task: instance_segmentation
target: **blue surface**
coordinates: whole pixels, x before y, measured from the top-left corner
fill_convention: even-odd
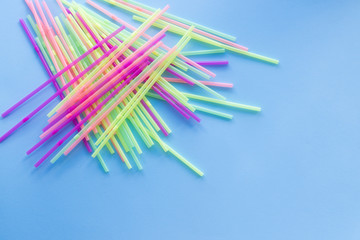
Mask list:
[[[273,240],[360,239],[359,145],[360,95],[359,66],[360,62],[359,1],[311,0],[284,1],[246,0],[201,1],[183,0],[142,0],[156,8],[170,3],[170,12],[236,36],[239,42],[255,52],[280,59],[280,65],[275,67],[234,54],[217,55],[216,59],[227,59],[231,64],[227,67],[210,68],[218,74],[216,80],[236,84],[233,90],[219,90],[230,100],[263,107],[263,113],[253,114],[228,108],[223,111],[235,114],[230,122],[199,113],[203,123],[186,122],[162,102],[154,102],[169,124],[173,131],[167,142],[205,172],[204,178],[199,178],[171,156],[163,153],[158,146],[144,153],[141,158],[144,168],[142,172],[127,170],[117,157],[106,157],[111,174],[104,174],[97,161],[91,158],[83,147],[79,147],[68,157],[51,166],[46,164],[36,171],[33,165],[51,145],[46,146],[29,157],[24,153],[36,140],[46,120],[44,110],[0,146],[0,240],[31,239],[203,239],[209,240],[224,239]],[[25,17],[29,12],[21,0],[2,2],[1,28],[2,38],[0,109],[4,110],[46,79],[47,75],[18,22],[19,17]],[[15,113],[0,122],[2,133],[48,96],[55,92],[49,87]],[[47,0],[54,13],[60,13],[53,0]],[[186,49],[199,49],[207,46],[193,43]],[[119,16],[130,19],[130,15],[114,9]]]

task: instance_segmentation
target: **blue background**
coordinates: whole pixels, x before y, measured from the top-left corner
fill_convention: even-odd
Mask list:
[[[259,115],[224,107],[222,111],[234,114],[234,120],[228,121],[200,113],[201,124],[185,121],[167,105],[158,101],[152,101],[174,132],[165,140],[206,173],[203,178],[198,177],[170,155],[163,153],[158,146],[144,152],[141,161],[144,167],[142,172],[134,170],[128,171],[118,158],[104,155],[111,172],[105,175],[96,159],[92,159],[83,147],[78,147],[68,158],[64,158],[52,167],[48,163],[35,171],[33,165],[51,145],[47,145],[29,157],[24,152],[33,145],[46,121],[45,114],[55,103],[48,107],[0,146],[0,240],[12,239],[162,239],[275,239],[360,239],[360,191],[359,130],[360,114],[359,107],[360,1],[310,0],[279,1],[251,0],[194,1],[190,0],[142,0],[153,7],[162,7],[168,2],[171,7],[170,12],[236,36],[239,43],[249,47],[251,51],[280,59],[280,66],[274,66],[231,53],[198,59],[228,59],[230,66],[210,68],[217,73],[216,81],[235,83],[234,89],[218,89],[230,100],[262,107],[263,111]],[[0,110],[4,110],[46,79],[46,73],[18,22],[19,17],[25,18],[29,12],[22,0],[2,2],[1,27],[1,65]],[[55,91],[50,86],[12,115],[0,121],[1,134]],[[206,45],[192,42],[186,49],[206,49]],[[116,9],[112,9],[118,16],[130,20],[131,15]],[[59,14],[55,0],[47,0],[54,14]],[[172,44],[177,39],[171,35],[167,41]]]

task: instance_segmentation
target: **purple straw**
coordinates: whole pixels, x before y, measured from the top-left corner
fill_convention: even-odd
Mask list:
[[[173,107],[181,114],[187,119],[188,119],[191,117],[183,111],[180,107],[172,102],[168,97],[155,87],[152,87],[153,90],[159,95],[167,102]]]
[[[20,19],[20,22],[27,35],[36,51],[49,76],[52,77],[53,75],[45,59],[35,41],[28,28],[25,23],[23,19]],[[92,152],[92,150],[90,144],[85,140],[87,139],[83,139],[83,141],[87,150],[90,152]],[[56,81],[53,81],[53,85],[54,85],[57,91],[61,89]],[[74,118],[73,122],[76,127],[77,124],[77,120],[75,119]],[[59,98],[64,99],[64,95],[62,93]]]
[[[68,138],[74,133],[76,129],[86,122],[91,117],[96,113],[113,97],[126,85],[133,79],[129,77],[115,90],[98,105],[81,121],[79,122],[77,126],[76,126],[65,135],[60,141],[56,143],[54,147],[49,150],[34,166],[37,167],[45,160]]]
[[[124,74],[123,76],[112,83],[104,90],[93,99],[86,104],[82,107],[75,113],[71,114],[72,116],[64,122],[57,127],[43,139],[33,147],[27,152],[29,154],[40,146],[51,137],[63,128],[70,120],[78,115],[100,98],[108,92],[123,80],[127,76]],[[113,73],[87,94],[81,98],[81,102],[85,101],[88,97],[92,95],[105,85],[107,82],[113,78],[120,72],[131,65],[139,55],[141,55],[145,53],[160,41],[165,35],[165,33],[154,38],[151,43],[147,46],[140,50],[140,49],[136,50],[139,52],[134,52],[134,55],[130,61],[126,63]],[[114,96],[127,84],[138,74],[142,71],[146,64],[141,62],[130,69],[130,71],[136,70],[136,72],[128,78],[115,90],[107,97],[77,125],[84,122],[97,112],[102,106]],[[58,146],[53,146],[55,147],[51,149],[49,154],[47,154],[36,163],[36,167],[40,165],[52,152],[56,150]],[[72,132],[68,137],[78,128],[77,126],[71,130]],[[145,57],[143,61],[148,61]],[[57,117],[56,119],[57,121],[61,118]],[[62,141],[59,146],[64,142]],[[74,105],[81,104],[78,103]],[[138,68],[138,70],[135,69]]]
[[[134,54],[129,61],[122,66],[121,66],[108,77],[99,84],[95,89],[98,89],[103,86],[103,85],[114,77],[119,73],[129,66],[141,55],[142,55],[165,37],[165,34],[162,34],[153,39],[151,43],[147,46],[140,50],[141,49],[139,49],[132,54]],[[61,119],[62,118],[57,117],[55,122],[53,121],[47,126],[43,129],[45,131],[50,127],[57,121]],[[85,100],[86,99],[94,93],[95,93],[94,89],[88,93],[81,99]],[[68,114],[71,108],[71,112],[74,108],[69,107],[65,113]],[[133,69],[137,66],[135,66],[131,69]],[[62,116],[64,116],[63,113]]]
[[[125,28],[126,27],[122,26],[103,40],[97,44],[71,63],[65,67],[60,71],[33,91],[18,102],[7,110],[0,116],[5,117],[20,106],[29,99],[45,87],[50,83],[60,76],[76,64],[84,58],[89,54],[95,50],[104,43],[111,39],[113,37]]]
[[[122,76],[124,77],[119,78],[116,82],[103,91],[96,98],[89,102],[78,110],[73,114],[64,122],[62,123],[42,139],[30,149],[27,152],[28,155],[32,153],[34,151],[63,128],[65,126],[73,119],[82,112],[103,96],[105,94],[125,78],[127,76]],[[144,65],[137,69],[125,82],[129,83],[131,78],[132,79],[135,77],[142,71],[145,64]],[[122,88],[118,87],[112,94],[115,92],[119,92]],[[89,116],[90,114],[90,117],[95,114],[94,110],[87,115]],[[105,103],[104,104],[111,99],[107,97],[101,104],[105,101]],[[75,125],[75,129],[77,128]]]
[[[202,120],[197,116],[190,110],[186,107],[172,95],[159,84],[157,83],[156,83],[153,85],[157,88],[169,98],[176,104],[180,106],[186,113],[192,117],[198,122],[199,122]]]
[[[0,138],[0,142],[4,141],[4,140],[21,126],[30,119],[43,108],[49,103],[62,93],[62,92],[84,75],[87,74],[85,73],[94,67],[94,66],[98,64],[105,58],[114,51],[117,47],[117,45],[110,50],[98,59],[82,72],[81,73],[66,84],[59,90],[57,92],[44,102],[38,107],[19,122],[2,136]]]

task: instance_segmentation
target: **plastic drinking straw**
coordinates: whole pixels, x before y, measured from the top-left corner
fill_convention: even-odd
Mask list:
[[[40,141],[30,149],[29,150],[27,153],[28,154],[32,153],[35,150],[44,143],[51,137],[53,136],[65,126],[70,121],[75,117],[71,116],[72,117],[68,117],[61,119],[65,121],[60,121],[58,122],[46,131],[40,136],[43,139]],[[79,114],[86,108],[93,103],[89,103],[89,104],[82,108],[75,114],[73,115],[77,115]],[[92,111],[85,117],[89,118],[96,112]],[[100,104],[104,105],[107,101],[107,99]],[[137,75],[140,71],[133,73],[133,75]],[[114,96],[120,89],[116,90],[115,91]],[[110,97],[107,98],[110,99]],[[72,132],[74,132],[73,129]]]
[[[153,86],[152,89],[153,90],[162,98],[167,102],[174,108],[183,116],[187,119],[190,119],[190,116],[185,112],[177,105],[170,100],[167,96],[168,95],[163,94],[162,91],[161,91],[157,88]]]
[[[72,62],[76,60],[68,44],[64,38],[52,14],[45,1],[43,1],[43,4],[46,12],[58,36],[66,51],[62,51],[68,54],[71,61]],[[80,72],[84,69],[79,68],[81,67],[77,65],[75,65],[76,70],[79,72]],[[103,45],[99,46],[102,47],[102,46]],[[97,44],[99,43],[98,41]]]
[[[165,90],[174,98],[191,111],[193,112],[195,109],[189,104],[188,103],[188,99],[179,92],[181,91],[175,90],[174,90],[175,88],[171,86],[170,88],[170,84],[164,80],[160,79],[159,79],[157,83],[155,83],[162,87],[161,88]]]
[[[229,83],[214,82],[210,81],[198,81],[205,85],[210,86],[220,87],[227,88],[232,88],[233,86],[233,84]],[[174,78],[169,78],[165,77],[164,79],[169,82],[180,83],[184,83],[184,81],[180,79]]]
[[[81,23],[83,28],[85,28],[87,32],[88,32],[90,36],[97,44],[99,41],[97,37],[94,33],[90,28],[83,18],[79,13],[75,13],[74,16],[76,16]],[[133,137],[131,138],[131,136],[133,136],[130,130],[129,128],[129,133],[130,139],[132,139],[135,141],[133,141],[136,148],[139,153],[141,152],[140,148],[135,140],[135,138]],[[110,124],[108,117],[106,117],[105,120],[106,123],[103,123],[105,128]],[[115,146],[114,141],[116,141],[116,139],[112,137],[111,141]],[[104,53],[106,50],[105,48],[101,48],[101,49]],[[115,63],[113,63],[113,66],[116,67]],[[99,104],[99,100],[97,100],[97,104]],[[117,63],[119,63],[118,61]]]
[[[228,119],[232,119],[233,117],[233,115],[232,115],[218,111],[211,109],[196,105],[192,104],[191,104],[197,112],[198,111],[204,112],[206,113],[217,116]],[[165,100],[158,95],[150,92],[149,91],[146,95],[153,98],[161,100]]]
[[[39,57],[47,72],[50,77],[53,76],[53,75],[45,59],[35,41],[28,28],[25,23],[23,19],[20,19],[20,22],[28,37]],[[83,141],[87,150],[92,153],[92,149],[89,144],[84,138]],[[57,82],[55,81],[54,80],[53,84],[58,92],[59,88],[60,90],[60,88]],[[59,97],[62,99],[65,97],[61,93]],[[76,126],[77,122],[76,119],[75,121],[74,119],[73,122]]]
[[[106,10],[101,7],[93,2],[89,0],[86,1],[86,2],[93,7],[111,18],[116,21],[125,26],[131,30],[134,31],[136,28],[124,21],[117,17],[113,14]],[[187,62],[189,62],[198,69],[211,76],[211,77],[215,77],[216,75],[212,72],[205,68],[195,63],[195,62],[188,58],[180,54],[179,53],[178,57]],[[164,45],[160,46],[169,52],[170,48],[164,44]],[[150,37],[146,34],[142,34],[145,38],[149,38]],[[83,9],[87,10],[86,8],[82,7]]]
[[[178,100],[165,89],[159,84],[157,83],[155,83],[154,86],[156,88],[162,92],[164,94],[182,109],[189,115],[193,118],[198,122],[200,122],[201,121],[199,117],[198,117],[190,110],[186,107]],[[153,90],[155,90],[154,87]]]
[[[211,109],[196,105],[193,105],[197,111],[205,112],[206,113],[220,117],[228,119],[232,119],[233,117],[233,115],[225,113]]]
[[[49,103],[62,93],[62,92],[70,86],[72,85],[72,83],[76,81],[81,75],[78,75],[78,76],[65,85],[53,95],[49,98],[33,111],[24,118],[2,136],[0,138],[0,142],[4,141],[4,140],[21,126],[30,119],[43,108]],[[117,48],[116,46],[113,48],[105,54],[100,58],[94,62],[94,65],[96,65],[101,61],[104,59]],[[91,67],[92,69],[92,66],[88,67],[90,68]]]
[[[82,124],[89,120],[91,116],[103,107],[107,101],[103,100],[105,101],[102,102],[89,114],[80,122],[79,121],[78,125],[65,135],[61,140],[56,143],[54,147],[49,150],[37,163],[36,161],[35,167],[37,167],[48,157],[60,146],[61,146],[63,142],[75,132],[75,129],[79,128]],[[129,169],[132,166],[128,163],[127,159],[121,149],[120,146],[116,146],[119,148],[119,154],[125,162]],[[37,144],[32,148],[28,152],[32,152],[49,138],[52,136],[50,135],[46,137]],[[110,99],[118,93],[119,92],[115,90],[114,92],[107,97],[107,99]],[[122,86],[126,84],[126,82],[124,82],[116,89],[118,90],[122,89]],[[88,127],[88,125],[86,125],[84,129]]]
[[[184,164],[200,176],[203,176],[204,174],[204,173],[192,164],[182,156],[173,149],[170,146],[163,142],[160,138],[156,137],[150,132],[149,131],[149,135],[156,141],[160,144],[164,145],[168,150],[171,154],[172,154]]]
[[[119,28],[114,32],[104,39],[98,44],[97,44],[82,55],[70,64],[64,68],[52,77],[42,84],[37,88],[18,102],[3,113],[2,112],[2,117],[6,116],[16,109],[33,96],[40,91],[50,83],[55,81],[55,80],[65,72],[76,64],[101,45],[106,42],[114,36],[125,28],[124,26]]]
[[[73,2],[71,6],[75,8],[84,15],[89,15],[92,17],[88,19],[94,24],[95,24],[98,29],[102,32],[106,33],[106,32],[103,27],[112,29],[114,25],[115,27],[117,26],[113,23],[108,21],[107,19],[103,18],[90,10]],[[195,68],[191,67],[188,67],[188,65],[184,63],[180,59],[176,59],[174,62],[174,66],[175,65],[186,72],[189,68],[198,74],[202,74],[200,75],[204,77],[207,78],[210,76]],[[127,36],[131,34],[126,30],[120,35],[124,38],[129,37]],[[134,44],[134,46],[141,45],[143,41],[142,39],[138,39]],[[159,50],[159,53],[165,53],[161,50]],[[133,27],[130,24],[129,27]],[[156,58],[158,54],[154,56]],[[122,40],[118,39],[116,39],[120,41]],[[103,26],[99,26],[99,24],[101,25]]]
[[[102,154],[98,154],[97,157],[105,173],[108,173],[109,171],[109,170],[106,164],[101,155]],[[95,148],[97,146],[95,146],[93,141],[91,137],[90,135],[89,142],[91,146],[91,147]]]
[[[53,159],[55,160],[63,154],[67,155],[80,141],[81,139],[85,137],[87,131],[91,131],[103,117],[113,110],[115,106],[122,102],[126,95],[134,89],[137,85],[143,81],[163,62],[174,52],[176,48],[175,47],[168,52],[168,53],[163,56],[161,56],[155,61],[150,64],[132,83],[132,84],[123,89],[123,93],[125,90],[126,92],[122,94],[121,93],[114,99],[108,104],[108,108],[105,108],[101,111],[98,114],[93,120],[89,122],[86,129],[80,133],[75,136]],[[125,106],[130,106],[130,102]]]
[[[196,63],[203,66],[214,65],[228,65],[229,62],[227,61],[196,61]]]
[[[103,78],[108,77],[109,74],[111,77],[116,76],[113,74],[119,74],[117,73],[124,69],[124,64],[126,67],[126,65],[130,60],[130,65],[131,63],[132,57],[136,57],[137,55],[143,51],[146,51],[149,46],[154,42],[156,42],[160,41],[164,33],[167,29],[166,27],[163,32],[162,31],[157,34],[141,47],[136,50],[133,54],[112,70],[95,84],[92,87],[101,82]],[[68,105],[73,105],[73,104],[70,99],[68,104],[63,103],[61,107],[57,109],[58,114],[60,114],[62,110],[66,109],[64,107]],[[88,85],[84,85],[78,90],[79,92],[83,92],[83,88],[84,88]],[[103,68],[103,69],[109,67],[107,66],[111,64],[111,61],[109,61]],[[86,80],[84,80],[77,88],[84,84]],[[125,48],[124,48],[117,54],[121,54],[124,49],[125,51]],[[95,76],[91,79],[94,79],[94,77],[97,77],[96,73]],[[93,80],[89,80],[88,83],[92,81]],[[118,57],[116,55],[114,58]]]
[[[200,82],[196,80],[187,74],[186,73],[182,73],[182,77],[183,76],[187,79],[191,81],[195,84],[209,93],[214,96],[220,99],[225,100],[226,98],[212,89],[206,86]],[[177,73],[179,73],[181,72],[177,69],[175,69],[173,70]]]
[[[53,30],[48,23],[44,13],[43,12],[41,6],[38,1],[38,0],[35,1],[35,2],[39,10],[41,17],[42,18],[46,28],[48,36],[50,36],[50,41],[55,49],[61,64],[64,66],[68,65],[71,61],[68,61],[68,58],[66,57],[67,53],[65,49],[61,46],[62,43],[55,40],[59,38],[57,37],[53,31]],[[75,75],[79,74],[74,70],[70,68],[69,72],[65,72],[69,75],[69,79],[73,79]],[[43,4],[48,15],[53,24],[54,20],[52,19],[52,15],[45,2],[43,0]],[[75,68],[80,72],[81,72],[80,68],[76,64]],[[81,121],[80,115],[79,117],[78,115],[76,120]],[[74,86],[78,85],[75,81]],[[66,89],[65,92],[68,93],[68,89]],[[87,114],[87,111],[85,111],[85,114]]]
[[[267,62],[275,64],[278,64],[279,62],[278,60],[267,57],[254,53],[253,53],[229,46],[225,44],[204,37],[198,34],[194,33],[192,35],[193,40],[194,39],[215,46],[219,47],[250,57]],[[170,25],[170,27],[169,31],[178,34],[183,35],[185,31],[185,30],[179,27],[172,24],[167,23],[161,20],[158,20],[153,26],[160,28],[161,28],[166,25]],[[133,15],[133,19],[142,22],[144,21],[144,18]]]
[[[57,61],[56,60],[55,54],[52,50],[52,45],[51,47],[52,41],[52,40],[50,37],[48,41],[47,35],[48,31],[48,29],[47,28],[38,15],[35,7],[32,1],[26,0],[25,1],[33,14],[35,18],[35,20],[39,29],[40,34],[45,44],[45,48],[46,48],[49,55],[57,72],[60,71],[60,67]],[[66,83],[64,76],[59,76],[60,80],[63,85]],[[68,92],[68,90],[66,90],[66,95]]]
[[[40,38],[40,35],[45,46],[44,46],[49,52],[50,50],[52,51],[52,45],[51,47],[52,42],[49,43],[49,40],[51,41],[53,39],[50,39],[48,40],[46,37],[48,29],[46,25],[42,21],[37,13],[35,6],[31,0],[25,0],[25,1],[33,15],[37,24],[39,36]],[[59,68],[58,67],[55,57],[54,53],[52,52],[50,52],[49,55],[53,62],[55,69]],[[64,82],[64,77],[62,76],[61,75],[60,79],[63,84]],[[43,17],[42,14],[41,17]]]
[[[119,97],[119,96],[124,97],[125,95],[120,94],[115,90],[102,102],[97,106],[96,106],[92,112],[88,115],[74,128],[69,132],[47,153],[35,164],[35,167],[37,167],[48,157],[60,146],[61,146],[64,141],[74,133],[75,128],[76,128],[90,119],[90,118],[93,114],[98,112],[107,102],[109,100],[114,96]],[[110,105],[111,109],[106,108],[102,110],[87,124],[83,130],[85,129],[89,129],[89,132],[98,125],[100,121],[112,111],[118,104],[118,103],[114,104],[114,103],[117,98],[116,98],[109,102],[109,107]],[[118,90],[122,89],[131,79],[132,78],[129,78],[121,84],[117,89]],[[122,160],[123,159],[128,167],[130,168],[131,166],[127,161],[126,157],[120,150],[119,154],[123,156]],[[56,155],[53,161],[54,163],[58,157],[62,155],[62,151],[61,154]],[[89,125],[96,120],[96,123],[92,125],[92,128],[89,128]],[[106,109],[107,113],[103,115],[101,115],[100,114],[105,111]],[[83,134],[82,135],[82,139],[83,138],[88,134],[87,133]],[[76,139],[77,134],[73,139]],[[102,118],[99,118],[99,114],[101,117]]]
[[[211,54],[224,53],[225,51],[225,49],[221,48],[217,48],[219,49],[202,50],[192,51],[185,51],[181,53],[182,55],[187,56],[204,55]]]
[[[171,63],[190,40],[191,39],[190,35],[194,27],[191,27],[187,32],[181,39],[177,45],[173,49],[173,51],[169,51],[167,58],[162,65],[162,67],[153,72],[149,78],[144,84],[142,88],[141,88],[136,96],[131,99],[131,100],[122,111],[124,113],[117,116],[112,123],[100,137],[95,144],[99,144],[99,145],[95,152],[99,152],[103,147],[110,137],[112,137],[117,128],[120,126],[127,116],[131,113],[134,108],[156,82],[157,80],[163,73],[168,67]],[[97,156],[94,153],[93,157]],[[65,155],[67,152],[65,150]]]
[[[244,109],[252,111],[260,112],[261,110],[261,108],[237,103],[221,100],[216,99],[202,96],[188,93],[182,93],[189,98],[207,102],[213,103],[221,105],[228,106],[236,108]]]
[[[115,120],[112,124],[105,132],[96,143],[97,144],[99,144],[102,139],[101,138],[104,138],[107,133],[111,131],[112,135],[113,133],[117,127],[119,127],[123,120],[124,120],[124,116],[125,116],[131,112],[134,107],[140,100],[139,96],[144,96],[144,88],[147,92],[150,88],[155,82],[154,82],[157,78],[161,76],[161,75],[165,65],[166,67],[171,64],[170,63],[170,58],[173,62],[173,58],[174,60],[176,56],[175,54],[179,52],[175,50],[174,54],[169,56],[169,59],[167,59],[162,65],[164,66],[159,70],[158,68],[156,71],[152,73],[150,77],[144,84],[142,88],[141,88],[136,96],[132,98],[130,102],[126,106],[123,110],[123,113],[125,110],[125,115],[119,114]],[[184,47],[184,43],[187,43],[190,39],[191,38],[187,37],[190,33],[190,30],[173,49],[175,49],[179,46]],[[103,141],[100,148],[104,145],[103,143],[107,141]],[[156,75],[156,78],[152,77]],[[115,127],[112,130],[111,127]],[[107,138],[107,140],[110,135],[111,136],[110,134]],[[117,123],[115,122],[119,120]],[[167,55],[169,54],[168,52]]]
[[[40,14],[40,16],[44,25],[45,34],[46,34],[48,38],[53,49],[54,49],[57,56],[60,61],[61,65],[64,66],[68,65],[68,64],[65,59],[63,54],[55,40],[53,29],[49,25],[41,6],[38,0],[35,0],[35,4],[37,7]],[[66,72],[66,73],[70,80],[71,79],[73,78],[73,73],[71,68],[70,70]],[[64,91],[67,93],[68,89]],[[63,85],[65,83],[64,81]]]
[[[169,13],[167,13],[163,15],[174,20],[175,20],[191,26],[191,25],[196,27],[197,28],[205,31],[222,37],[235,42],[236,41],[236,37],[223,33],[218,31],[201,25],[182,18],[176,16]],[[137,6],[141,7],[150,11],[154,11],[154,8],[150,7],[146,5],[135,1],[129,0],[125,0],[125,1]]]
[[[73,98],[73,93],[78,92],[82,92],[93,80],[99,76],[101,72],[102,72],[109,67],[107,66],[113,63],[112,62],[125,52],[136,40],[141,35],[146,31],[159,16],[169,8],[169,6],[165,6],[164,10],[159,10],[157,11],[149,18],[125,40],[119,47],[119,53],[118,51],[113,59],[112,59],[107,63],[105,65],[101,70],[97,71],[97,69],[93,72],[97,72],[93,76],[92,75],[90,79],[90,75],[85,79],[69,94],[66,97],[62,103],[58,104],[48,115],[48,116],[52,115],[55,111],[60,111],[70,103],[71,105]],[[111,71],[115,71],[116,69],[121,67],[121,64],[116,67]],[[100,64],[99,68],[103,66],[101,65]]]
[[[116,1],[108,0],[103,0],[106,2],[126,10],[136,14],[143,17],[147,17],[147,15],[151,15],[152,11],[147,10],[143,8],[139,7],[121,0],[114,0]],[[249,49],[245,47],[220,37],[204,31],[200,30],[195,27],[193,31],[208,38],[210,38],[228,45],[246,51]],[[164,16],[163,16],[159,19],[161,19],[169,23],[176,25],[185,29],[189,29],[191,25],[188,25],[172,19]]]
[[[128,74],[124,74],[120,77],[117,77],[117,81],[113,83],[112,82],[110,86],[108,85],[99,85],[98,88],[94,89],[93,92],[98,91],[101,93],[97,95],[96,94],[95,98],[88,98],[84,101],[79,103],[75,106],[70,109],[69,110],[66,114],[66,119],[64,113],[63,115],[59,115],[53,122],[57,123],[56,124],[52,124],[51,128],[47,129],[41,136],[41,137],[45,136],[48,132],[58,126],[65,121],[67,122],[72,118],[75,116],[79,115],[83,110],[87,108],[97,100],[122,81],[124,80],[127,75]],[[135,76],[141,72],[143,68],[141,66],[137,71],[134,66],[133,68],[131,64],[128,68],[131,68],[130,71],[126,69],[125,68],[124,72],[131,72],[134,70],[136,71],[131,75]],[[150,51],[154,49],[154,48],[159,46],[155,45],[154,47],[149,50]],[[85,98],[87,97],[89,96],[85,96]],[[102,100],[105,101],[107,100]]]

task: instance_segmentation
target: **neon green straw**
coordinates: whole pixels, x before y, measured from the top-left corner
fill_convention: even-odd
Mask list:
[[[93,157],[100,151],[108,140],[114,133],[119,126],[120,126],[127,116],[131,113],[134,108],[140,101],[145,95],[147,91],[149,91],[152,86],[167,68],[179,53],[191,39],[189,36],[194,27],[191,27],[179,42],[177,45],[177,48],[174,53],[169,56],[165,61],[160,70],[159,68],[151,74],[149,78],[144,85],[137,94],[126,106],[123,110],[124,114],[118,116],[112,124],[105,132],[98,140],[95,144],[100,144],[93,154]],[[106,134],[110,134],[107,137]]]
[[[229,46],[213,40],[207,38],[193,32],[192,37],[194,39],[208,44],[222,48],[251,57],[256,59],[275,64],[278,64],[279,62],[278,60],[267,57],[254,53],[253,53],[236,48]],[[175,25],[164,22],[166,21],[161,20],[157,20],[153,25],[154,26],[162,29],[166,26],[170,26],[170,27],[169,31],[181,35],[185,34],[185,30]],[[134,15],[132,19],[142,22],[146,19]]]
[[[218,48],[218,49],[202,50],[192,51],[188,51],[182,52],[182,55],[187,56],[202,55],[213,54],[224,53],[225,51],[225,49],[223,48]]]
[[[183,23],[191,26],[192,25],[199,29],[222,37],[227,39],[231,41],[236,41],[236,37],[223,33],[218,31],[196,23],[185,19],[181,18],[169,13],[165,13],[164,16]],[[136,5],[141,7],[150,11],[154,11],[155,9],[146,5],[135,1],[129,0],[125,0],[123,1],[128,2],[134,5]]]
[[[156,141],[160,144],[165,145],[170,153],[171,153],[178,159],[193,171],[199,175],[199,176],[203,176],[204,174],[204,173],[192,164],[182,156],[173,149],[168,145],[165,143],[159,138],[154,137],[152,134],[152,133],[149,132],[149,135]]]
[[[188,93],[182,93],[189,98],[207,102],[214,103],[221,105],[228,106],[236,108],[249,110],[259,112],[261,111],[261,108],[237,103],[221,100],[216,99],[202,96]]]

